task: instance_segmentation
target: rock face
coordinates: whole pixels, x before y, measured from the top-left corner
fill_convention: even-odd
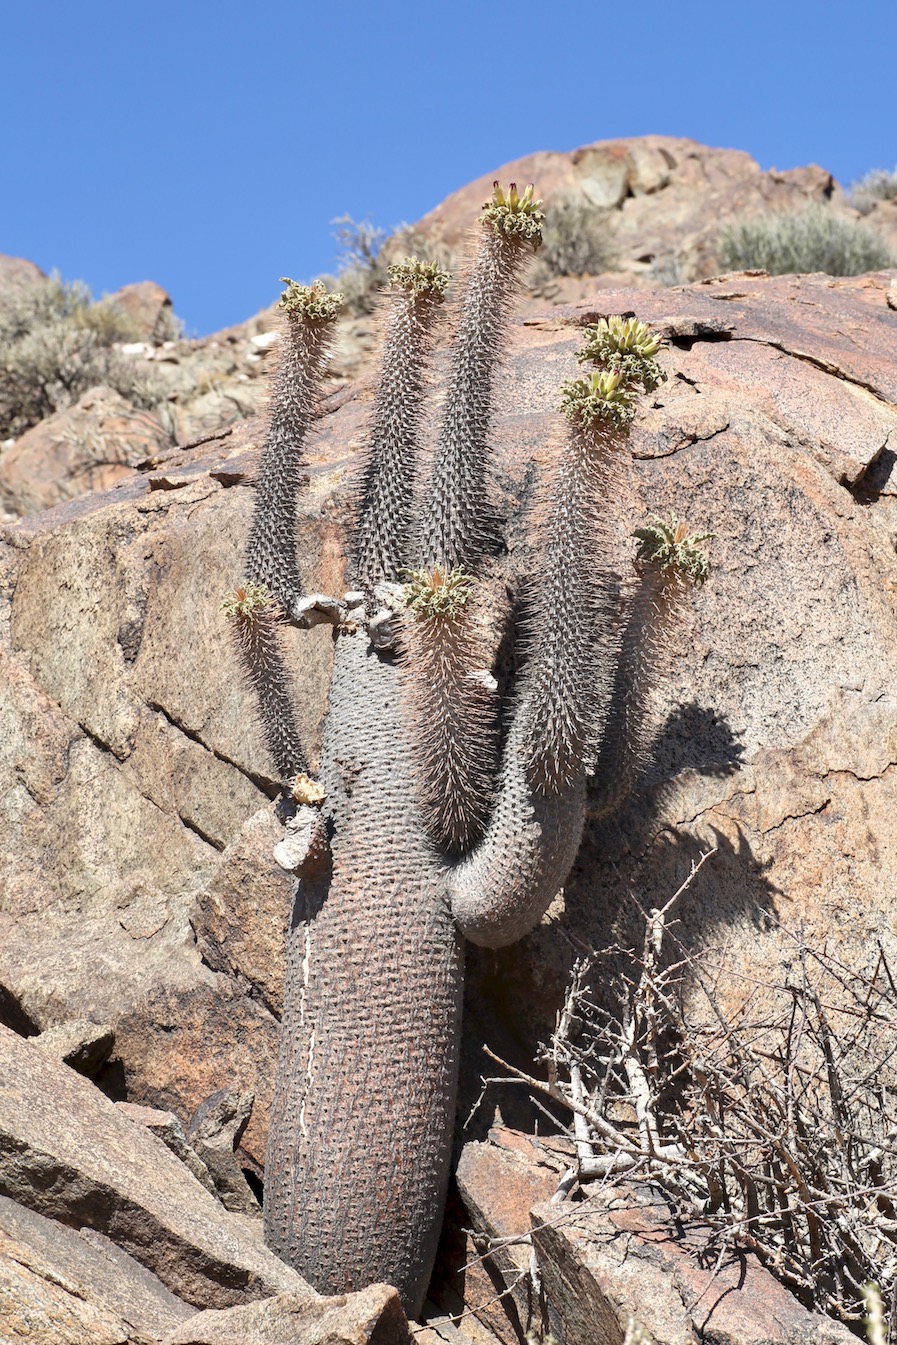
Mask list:
[[[170,444],[170,437],[157,414],[137,410],[112,388],[96,387],[83,394],[75,404],[52,415],[21,435],[0,457],[0,504],[12,513],[27,513],[43,509],[96,490],[106,490]]]
[[[5,1198],[0,1196],[0,1339],[7,1341],[34,1341],[44,1345],[127,1345],[156,1340],[195,1314],[195,1310],[171,1293],[156,1276],[102,1235],[88,1229],[76,1230]]]
[[[606,312],[635,311],[669,333],[669,377],[634,435],[643,507],[669,510],[715,530],[716,577],[698,596],[655,709],[661,729],[653,764],[613,827],[592,827],[566,891],[567,925],[595,947],[627,929],[630,889],[651,903],[676,889],[692,856],[711,843],[719,847],[680,914],[694,942],[725,936],[760,965],[778,960],[775,937],[757,934],[770,913],[860,952],[870,931],[893,938],[890,850],[895,730],[894,667],[895,489],[890,476],[897,450],[897,317],[885,302],[890,278],[771,280],[741,276],[662,294],[611,292],[598,302],[524,321],[517,329],[508,377],[516,399],[497,424],[499,469],[511,504],[551,458],[556,388],[572,368],[577,326]],[[0,972],[9,1014],[35,1032],[76,1017],[114,1028],[115,1053],[98,1078],[111,1095],[173,1111],[185,1125],[203,1098],[225,1087],[257,1096],[241,1152],[249,1168],[262,1162],[280,991],[279,951],[289,886],[270,858],[272,778],[218,608],[237,575],[248,522],[255,430],[250,424],[138,474],[114,490],[22,521],[6,530],[2,698],[8,731],[0,748],[9,842],[1,859]],[[517,949],[473,956],[472,1032],[482,1005],[527,1052],[553,1022],[570,956],[564,937],[550,922]],[[364,406],[349,399],[323,416],[299,533],[304,572],[325,591],[340,587],[342,480],[361,430]],[[326,691],[330,640],[320,628],[295,637],[296,697],[313,747]],[[512,529],[512,563],[526,568],[525,525]]]
[[[385,1285],[377,1285],[356,1294],[309,1301],[292,1295],[281,1295],[261,1303],[226,1310],[201,1313],[166,1336],[163,1345],[412,1345],[412,1337],[396,1291]]]
[[[34,1032],[75,1017],[114,1027],[117,1053],[98,1077],[111,1096],[174,1110],[185,1124],[204,1098],[225,1087],[256,1094],[256,1109],[243,1140],[246,1162],[261,1164],[277,1019],[238,973],[221,975],[204,965],[191,920],[199,923],[200,897],[230,865],[221,852],[275,791],[219,605],[239,575],[248,508],[249,439],[234,435],[208,450],[187,452],[167,471],[149,472],[120,490],[38,516],[14,529],[16,541],[4,547],[9,619],[2,661],[4,809],[15,832],[0,861],[2,981],[9,989],[6,1021]],[[296,681],[312,751],[326,687],[330,642],[321,631],[297,643]],[[309,500],[305,555],[336,556],[332,522],[321,514],[323,472]],[[153,1057],[152,1078],[136,1083],[130,1061]],[[287,879],[280,877],[280,908],[269,915],[279,930],[288,905]],[[208,699],[206,681],[213,670],[219,685]],[[199,536],[191,512],[198,507],[205,523]],[[322,583],[339,583],[325,560]],[[56,593],[55,619],[45,605],[50,590]]]
[[[30,260],[0,255],[0,302],[7,293],[24,288],[45,278],[44,272]]]
[[[133,324],[141,340],[161,343],[169,334],[173,324],[173,306],[171,296],[160,286],[151,280],[127,285],[110,295],[108,301],[126,314]]]
[[[838,211],[849,210],[843,191],[830,174],[815,165],[783,172],[763,172],[754,159],[743,151],[711,148],[685,138],[650,136],[597,142],[568,153],[540,152],[509,163],[454,192],[415,227],[426,235],[455,247],[463,238],[491,191],[493,179],[534,182],[547,204],[565,201],[603,211],[612,250],[616,283],[652,284],[697,280],[718,271],[720,226],[736,215],[757,215],[776,210],[799,209],[812,201],[829,203]],[[877,212],[874,223],[892,244],[897,244],[887,212]],[[561,286],[565,300],[579,295],[583,287],[575,283]]]
[[[773,923],[798,926],[855,965],[874,936],[893,954],[897,721],[895,590],[897,586],[897,313],[889,304],[891,273],[850,280],[734,276],[668,291],[620,290],[523,318],[515,328],[495,442],[502,503],[513,516],[507,572],[512,583],[534,563],[524,510],[558,443],[557,386],[574,371],[579,326],[606,314],[634,312],[666,333],[668,378],[633,434],[638,499],[626,505],[626,520],[669,510],[715,532],[713,580],[699,593],[671,652],[672,673],[654,698],[659,734],[653,757],[624,810],[610,823],[592,823],[564,896],[538,931],[514,949],[471,954],[466,1091],[476,1096],[483,1039],[526,1066],[553,1024],[575,947],[632,937],[632,891],[647,907],[667,900],[702,849],[717,848],[681,905],[682,935],[692,947],[726,940],[735,964],[761,976],[778,968],[783,954]],[[19,1033],[32,1034],[77,1020],[115,1031],[114,1047],[95,1079],[109,1097],[172,1111],[185,1129],[200,1103],[221,1089],[256,1097],[238,1155],[245,1170],[261,1174],[275,1056],[289,885],[269,856],[278,834],[269,812],[275,785],[219,611],[222,598],[240,574],[259,424],[251,420],[193,447],[166,451],[112,488],[5,526],[0,554],[3,602],[0,632],[0,794],[8,831],[0,863],[0,1016]],[[364,393],[335,396],[324,406],[300,522],[301,563],[312,587],[339,592],[347,482],[365,416]],[[329,636],[321,629],[293,636],[297,702],[314,756],[330,660]]]
[[[9,1030],[0,1030],[0,1193],[34,1211],[76,1228],[83,1226],[110,1238],[123,1250],[147,1267],[174,1295],[198,1307],[228,1307],[283,1291],[312,1297],[301,1278],[268,1251],[240,1219],[233,1219],[160,1140],[123,1114],[89,1082]]]
[[[674,1226],[662,1194],[648,1190],[605,1192],[599,1208],[574,1209],[560,1220],[557,1205],[544,1205],[533,1210],[533,1236],[546,1296],[556,1314],[565,1345],[592,1345],[596,1338],[622,1345],[632,1322],[652,1339],[687,1345],[697,1340],[725,1340],[742,1345],[776,1341],[786,1345],[849,1345],[854,1338],[844,1325],[808,1311],[749,1253],[720,1254],[708,1232],[695,1225],[683,1232]]]

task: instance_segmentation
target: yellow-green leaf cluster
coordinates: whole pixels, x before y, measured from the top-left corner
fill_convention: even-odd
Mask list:
[[[652,521],[646,527],[635,529],[633,535],[639,542],[636,557],[638,561],[654,564],[662,571],[675,574],[699,588],[708,578],[710,571],[709,556],[700,544],[713,538],[713,533],[688,533],[687,526],[673,514],[667,521],[656,515],[651,516]]]
[[[402,604],[412,612],[416,620],[429,620],[435,618],[455,618],[467,604],[475,581],[472,575],[459,568],[445,571],[438,565],[431,570],[422,569],[408,572],[408,578],[402,593]]]
[[[222,604],[222,609],[228,616],[243,620],[251,619],[264,610],[272,610],[277,606],[274,596],[267,586],[244,582],[225,598]]]
[[[287,286],[278,302],[278,306],[284,310],[290,319],[312,324],[326,323],[332,321],[338,314],[343,304],[343,296],[336,292],[328,292],[322,282],[316,281],[310,286],[304,286],[287,277],[281,277],[281,282]]]
[[[582,363],[592,363],[604,368],[619,368],[625,382],[639,385],[646,392],[652,391],[667,378],[654,356],[665,346],[662,338],[644,323],[633,317],[612,316],[584,329],[584,343],[576,358]]]
[[[410,257],[388,266],[388,280],[391,285],[420,294],[429,294],[441,301],[451,277],[448,271],[441,268],[437,263]]]
[[[541,200],[535,199],[533,184],[528,184],[521,196],[515,183],[511,183],[506,193],[496,180],[494,187],[492,199],[484,205],[481,219],[499,233],[526,240],[536,249],[541,242],[544,216],[540,208],[542,204]]]
[[[621,369],[617,369],[597,371],[586,377],[566,381],[563,385],[559,408],[570,421],[585,428],[589,428],[601,422],[615,429],[627,429],[634,416],[635,390],[625,381]]]

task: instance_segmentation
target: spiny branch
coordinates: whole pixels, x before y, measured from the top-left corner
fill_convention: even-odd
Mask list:
[[[383,580],[396,582],[411,563],[413,505],[419,455],[419,426],[425,391],[424,376],[427,356],[449,275],[435,265],[412,258],[389,267],[388,313],[371,431],[365,455],[357,534],[353,542],[356,576],[367,593]]]
[[[305,464],[303,446],[316,409],[318,388],[333,335],[333,325],[342,302],[341,295],[326,293],[322,284],[305,287],[285,279],[287,286],[278,304],[285,314],[278,365],[273,382],[268,414],[268,424],[260,461],[256,499],[246,558],[246,576],[251,583],[269,589],[285,614],[292,617],[293,607],[302,594],[296,552],[297,494]]]
[[[489,433],[493,407],[495,371],[506,344],[508,307],[517,289],[525,263],[540,242],[542,216],[530,185],[521,196],[513,183],[506,196],[497,182],[492,200],[486,204],[479,226],[477,249],[464,283],[453,353],[453,361],[434,466],[423,509],[420,531],[420,567],[476,570],[488,539],[492,517],[488,499]]]
[[[257,700],[266,743],[282,783],[289,784],[308,769],[294,714],[294,692],[290,686],[279,642],[280,627],[283,621],[281,610],[270,591],[263,585],[245,583],[224,601],[223,610],[231,620],[240,660]]]
[[[471,626],[470,599],[474,580],[462,571],[443,572],[437,566],[432,572],[412,571],[402,597],[406,610],[401,633],[403,698],[407,715],[414,765],[414,785],[430,835],[450,854],[467,852],[482,833],[491,806],[496,716],[495,683],[478,654],[480,642]]]

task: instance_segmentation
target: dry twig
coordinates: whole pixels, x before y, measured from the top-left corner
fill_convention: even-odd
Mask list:
[[[683,1218],[699,1218],[714,1229],[721,1255],[735,1244],[754,1250],[809,1306],[854,1324],[866,1319],[866,1285],[877,1284],[887,1322],[895,1311],[897,1276],[897,1126],[894,1063],[897,1052],[897,987],[881,947],[867,971],[845,966],[825,949],[810,948],[802,935],[779,930],[795,971],[780,984],[748,983],[745,1001],[736,1009],[727,1007],[718,988],[735,974],[720,953],[692,954],[681,944],[669,915],[712,852],[705,853],[664,908],[648,912],[641,951],[608,950],[577,961],[553,1039],[543,1054],[549,1080],[542,1081],[492,1056],[505,1072],[501,1082],[518,1082],[570,1110],[576,1159],[562,1178],[555,1201],[565,1201],[582,1181],[639,1176],[661,1185]],[[618,1009],[612,1013],[597,1003],[589,987],[596,971],[606,983],[609,957],[625,969],[617,974]]]

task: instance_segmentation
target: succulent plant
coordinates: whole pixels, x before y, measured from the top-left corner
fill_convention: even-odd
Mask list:
[[[653,565],[670,579],[677,577],[699,588],[709,576],[710,568],[708,558],[702,544],[713,538],[714,533],[689,533],[687,526],[672,515],[668,521],[653,515],[651,522],[643,528],[636,529],[633,534],[639,541],[636,559]]]
[[[567,877],[582,835],[588,776],[644,738],[645,700],[630,693],[643,667],[640,650],[668,630],[686,586],[672,580],[674,562],[703,577],[700,541],[656,520],[638,534],[641,548],[632,581],[622,579],[612,523],[629,457],[627,439],[640,394],[663,378],[656,360],[663,343],[639,322],[611,318],[588,331],[581,359],[598,367],[561,391],[568,432],[540,512],[541,542],[524,666],[502,707],[491,668],[497,650],[483,637],[491,591],[484,580],[495,535],[490,436],[496,373],[506,342],[509,306],[540,237],[541,213],[533,190],[496,187],[476,226],[471,258],[455,297],[450,366],[429,477],[423,481],[426,368],[448,278],[435,267],[409,259],[391,268],[380,369],[359,480],[350,557],[350,594],[302,598],[295,552],[296,490],[337,304],[326,295],[290,285],[284,302],[286,334],[273,390],[247,558],[248,581],[228,603],[292,816],[277,857],[295,873],[280,1048],[265,1178],[265,1234],[268,1245],[324,1292],[339,1293],[384,1279],[397,1286],[410,1313],[419,1308],[433,1262],[448,1179],[457,1082],[465,939],[496,948],[532,930]],[[334,623],[334,657],[319,783],[311,780],[298,752],[276,639],[281,621]]]
[[[580,362],[588,362],[618,370],[631,386],[640,385],[643,391],[651,392],[667,377],[654,357],[663,347],[662,338],[637,319],[612,316],[586,328],[584,344],[577,357]]]

